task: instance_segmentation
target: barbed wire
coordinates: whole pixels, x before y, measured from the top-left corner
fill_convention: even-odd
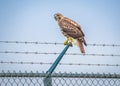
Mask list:
[[[78,63],[59,63],[59,65],[72,65],[85,66],[114,66],[119,67],[120,65],[120,64],[92,64]],[[5,61],[0,61],[0,64],[28,64],[32,65],[36,64],[43,65],[50,65],[54,63],[50,63],[40,62],[17,62],[9,61],[11,62]]]
[[[32,52],[18,51],[0,51],[1,55],[2,53],[9,54],[39,54],[50,55],[48,54],[57,55],[61,53],[57,52]],[[84,54],[85,57],[86,56],[113,56],[111,57],[116,56],[120,56],[120,54]],[[80,53],[79,53],[65,53],[65,55],[84,55]]]
[[[0,43],[9,43],[22,44],[46,44],[59,45],[63,45],[63,43],[55,42],[35,42],[21,41],[0,41]],[[116,47],[120,47],[120,45],[118,44],[97,44],[93,43],[95,44],[89,44],[89,43],[86,45],[91,46],[103,46],[103,47],[107,46]]]

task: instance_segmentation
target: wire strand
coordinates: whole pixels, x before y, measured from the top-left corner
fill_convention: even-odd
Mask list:
[[[44,52],[32,52],[18,51],[0,51],[1,55],[2,53],[5,54],[39,54],[50,55],[48,54],[57,55],[61,53],[55,52],[50,52],[52,53]],[[115,56],[118,56],[119,58],[120,54],[84,54],[84,55],[85,56],[113,56],[111,57]],[[65,53],[65,55],[83,55],[79,53]]]
[[[92,64],[78,63],[59,63],[59,65],[72,65],[85,66],[116,66],[116,67],[120,66],[120,64]],[[54,63],[50,63],[40,62],[17,62],[9,61],[11,62],[5,61],[0,61],[0,64],[30,64],[31,65],[35,64],[46,65],[50,65]]]
[[[21,41],[0,41],[0,43],[8,43],[21,44],[46,44],[59,45],[63,45],[63,43],[55,42],[35,42]],[[104,46],[115,47],[120,47],[120,44],[99,44],[93,43],[95,44],[89,44],[89,43],[86,45],[91,46],[101,46],[106,47]]]

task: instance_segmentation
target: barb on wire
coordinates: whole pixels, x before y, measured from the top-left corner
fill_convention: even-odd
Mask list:
[[[85,66],[116,66],[116,67],[120,66],[120,64],[92,64],[78,63],[59,63],[59,65],[72,65]],[[35,64],[46,65],[50,65],[54,63],[50,63],[40,62],[17,62],[9,61],[11,62],[4,61],[0,61],[0,64],[30,64],[31,65]]]
[[[63,43],[55,42],[35,42],[21,41],[0,41],[0,43],[10,43],[23,44],[46,44],[59,45],[63,45]],[[116,47],[120,47],[120,44],[97,44],[93,43],[95,44],[89,44],[89,43],[86,45],[91,46],[103,46],[103,47],[107,46]]]
[[[55,52],[50,52],[52,53],[46,52],[30,52],[20,51],[22,52],[18,51],[0,51],[1,55],[2,53],[9,54],[39,54],[50,55],[48,54],[56,55],[61,53]],[[86,56],[120,56],[120,54],[84,54]],[[65,53],[65,55],[84,55],[80,53],[79,53]]]

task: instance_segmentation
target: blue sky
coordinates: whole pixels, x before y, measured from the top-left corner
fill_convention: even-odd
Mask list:
[[[120,44],[120,11],[120,1],[118,0],[73,0],[60,0],[55,1],[53,0],[49,1],[43,0],[45,1],[39,0],[0,0],[0,40],[3,41],[28,41],[49,42],[64,42],[65,38],[61,33],[57,24],[55,20],[54,19],[53,15],[58,12],[74,20],[80,24],[84,33],[85,33],[85,38],[87,42],[87,43],[108,44]],[[1,43],[0,46],[1,46],[0,51],[28,51],[49,52],[61,52],[64,47],[63,45],[34,45],[28,44],[30,45],[20,44],[5,44]],[[119,57],[115,57],[87,56],[69,56],[65,55],[61,62],[62,63],[83,63],[90,64],[88,63],[109,64],[118,64],[120,63],[120,59]],[[52,62],[56,59],[57,55],[36,55],[6,54],[0,54],[0,61],[27,61],[27,62],[31,61],[36,62]],[[71,66],[59,65],[55,71],[77,72],[119,72],[120,68],[118,67],[108,67],[76,66]],[[29,70],[27,71],[32,70],[46,71],[50,66],[51,65],[12,65],[8,66],[7,64],[1,64],[0,67],[1,70]],[[109,54],[119,54],[120,48],[118,47],[99,47],[87,46],[89,47],[85,47],[86,53],[93,53],[100,54],[98,53]],[[80,53],[79,48],[75,46],[66,51],[69,52]]]

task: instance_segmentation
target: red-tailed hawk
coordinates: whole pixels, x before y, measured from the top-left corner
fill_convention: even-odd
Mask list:
[[[74,21],[70,19],[65,17],[61,14],[60,13],[56,13],[54,16],[55,20],[57,21],[59,26],[60,26],[61,32],[62,30],[63,35],[67,37],[66,41],[64,42],[65,46],[68,42],[69,41],[71,41],[73,39],[77,40],[77,45],[79,46],[81,53],[85,53],[84,47],[83,46],[83,42],[85,46],[87,46],[86,42],[84,38],[85,35],[84,34],[82,30],[81,29],[80,25],[78,24]]]

